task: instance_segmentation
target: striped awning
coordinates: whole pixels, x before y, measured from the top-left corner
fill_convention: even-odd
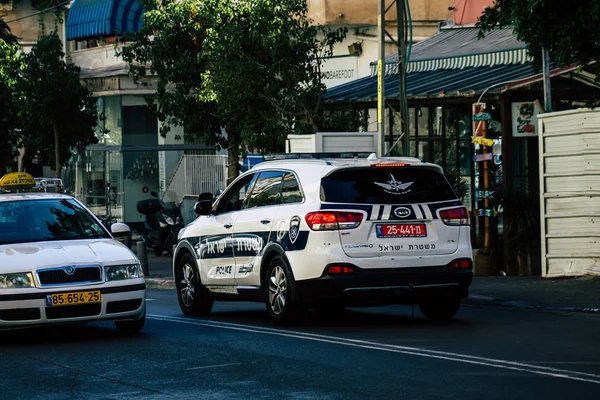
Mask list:
[[[483,38],[478,37],[479,29],[472,27],[454,27],[441,30],[430,38],[416,44],[412,48],[409,61],[407,65],[407,72],[422,72],[475,67],[504,65],[525,64],[532,61],[532,57],[528,54],[526,44],[517,40],[511,28],[498,29],[490,32]],[[385,69],[386,75],[398,74],[398,54],[395,53],[385,58]],[[377,76],[376,62],[371,62],[371,76]]]
[[[66,27],[66,40],[78,40],[91,38],[117,35],[121,35],[125,32],[134,32],[140,30],[142,26],[142,16],[144,11],[138,0],[74,0],[69,10]]]

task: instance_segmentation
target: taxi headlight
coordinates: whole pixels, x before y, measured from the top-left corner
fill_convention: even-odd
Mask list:
[[[131,279],[143,277],[143,273],[139,264],[134,264],[130,265],[109,266],[105,267],[106,281]]]
[[[0,288],[4,289],[9,288],[21,288],[34,287],[33,277],[31,273],[14,273],[12,274],[0,274]]]

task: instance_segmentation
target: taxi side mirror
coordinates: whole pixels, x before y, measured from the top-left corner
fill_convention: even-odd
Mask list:
[[[115,237],[125,237],[130,235],[131,231],[128,225],[127,225],[123,223],[116,222],[118,223],[113,223],[110,227],[111,232],[114,238]]]

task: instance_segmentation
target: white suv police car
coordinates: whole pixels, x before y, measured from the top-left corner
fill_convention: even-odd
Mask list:
[[[418,304],[425,317],[438,320],[450,319],[456,314],[472,280],[472,254],[468,211],[461,203],[445,178],[441,167],[415,158],[377,158],[374,154],[366,158],[333,158],[302,155],[283,155],[278,159],[263,162],[238,177],[214,202],[211,194],[201,194],[195,208],[200,217],[180,231],[172,262],[180,307],[185,315],[204,315],[210,312],[215,300],[248,300],[265,302],[269,316],[277,322],[289,321],[297,310],[308,307],[354,307],[393,304]]]

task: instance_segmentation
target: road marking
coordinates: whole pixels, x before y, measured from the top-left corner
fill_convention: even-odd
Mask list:
[[[191,370],[194,370],[211,368],[215,368],[232,366],[237,365],[243,365],[243,363],[229,363],[225,364],[221,364],[204,366],[201,366],[189,368],[185,369],[189,371]]]
[[[513,361],[488,358],[455,353],[404,346],[387,344],[348,338],[300,332],[296,331],[262,327],[205,320],[199,320],[182,317],[176,317],[150,314],[146,317],[153,320],[173,322],[191,325],[257,333],[315,341],[353,347],[411,355],[421,357],[438,359],[469,364],[481,365],[494,368],[505,369],[531,373],[533,374],[597,384],[600,384],[600,375],[541,366]]]

